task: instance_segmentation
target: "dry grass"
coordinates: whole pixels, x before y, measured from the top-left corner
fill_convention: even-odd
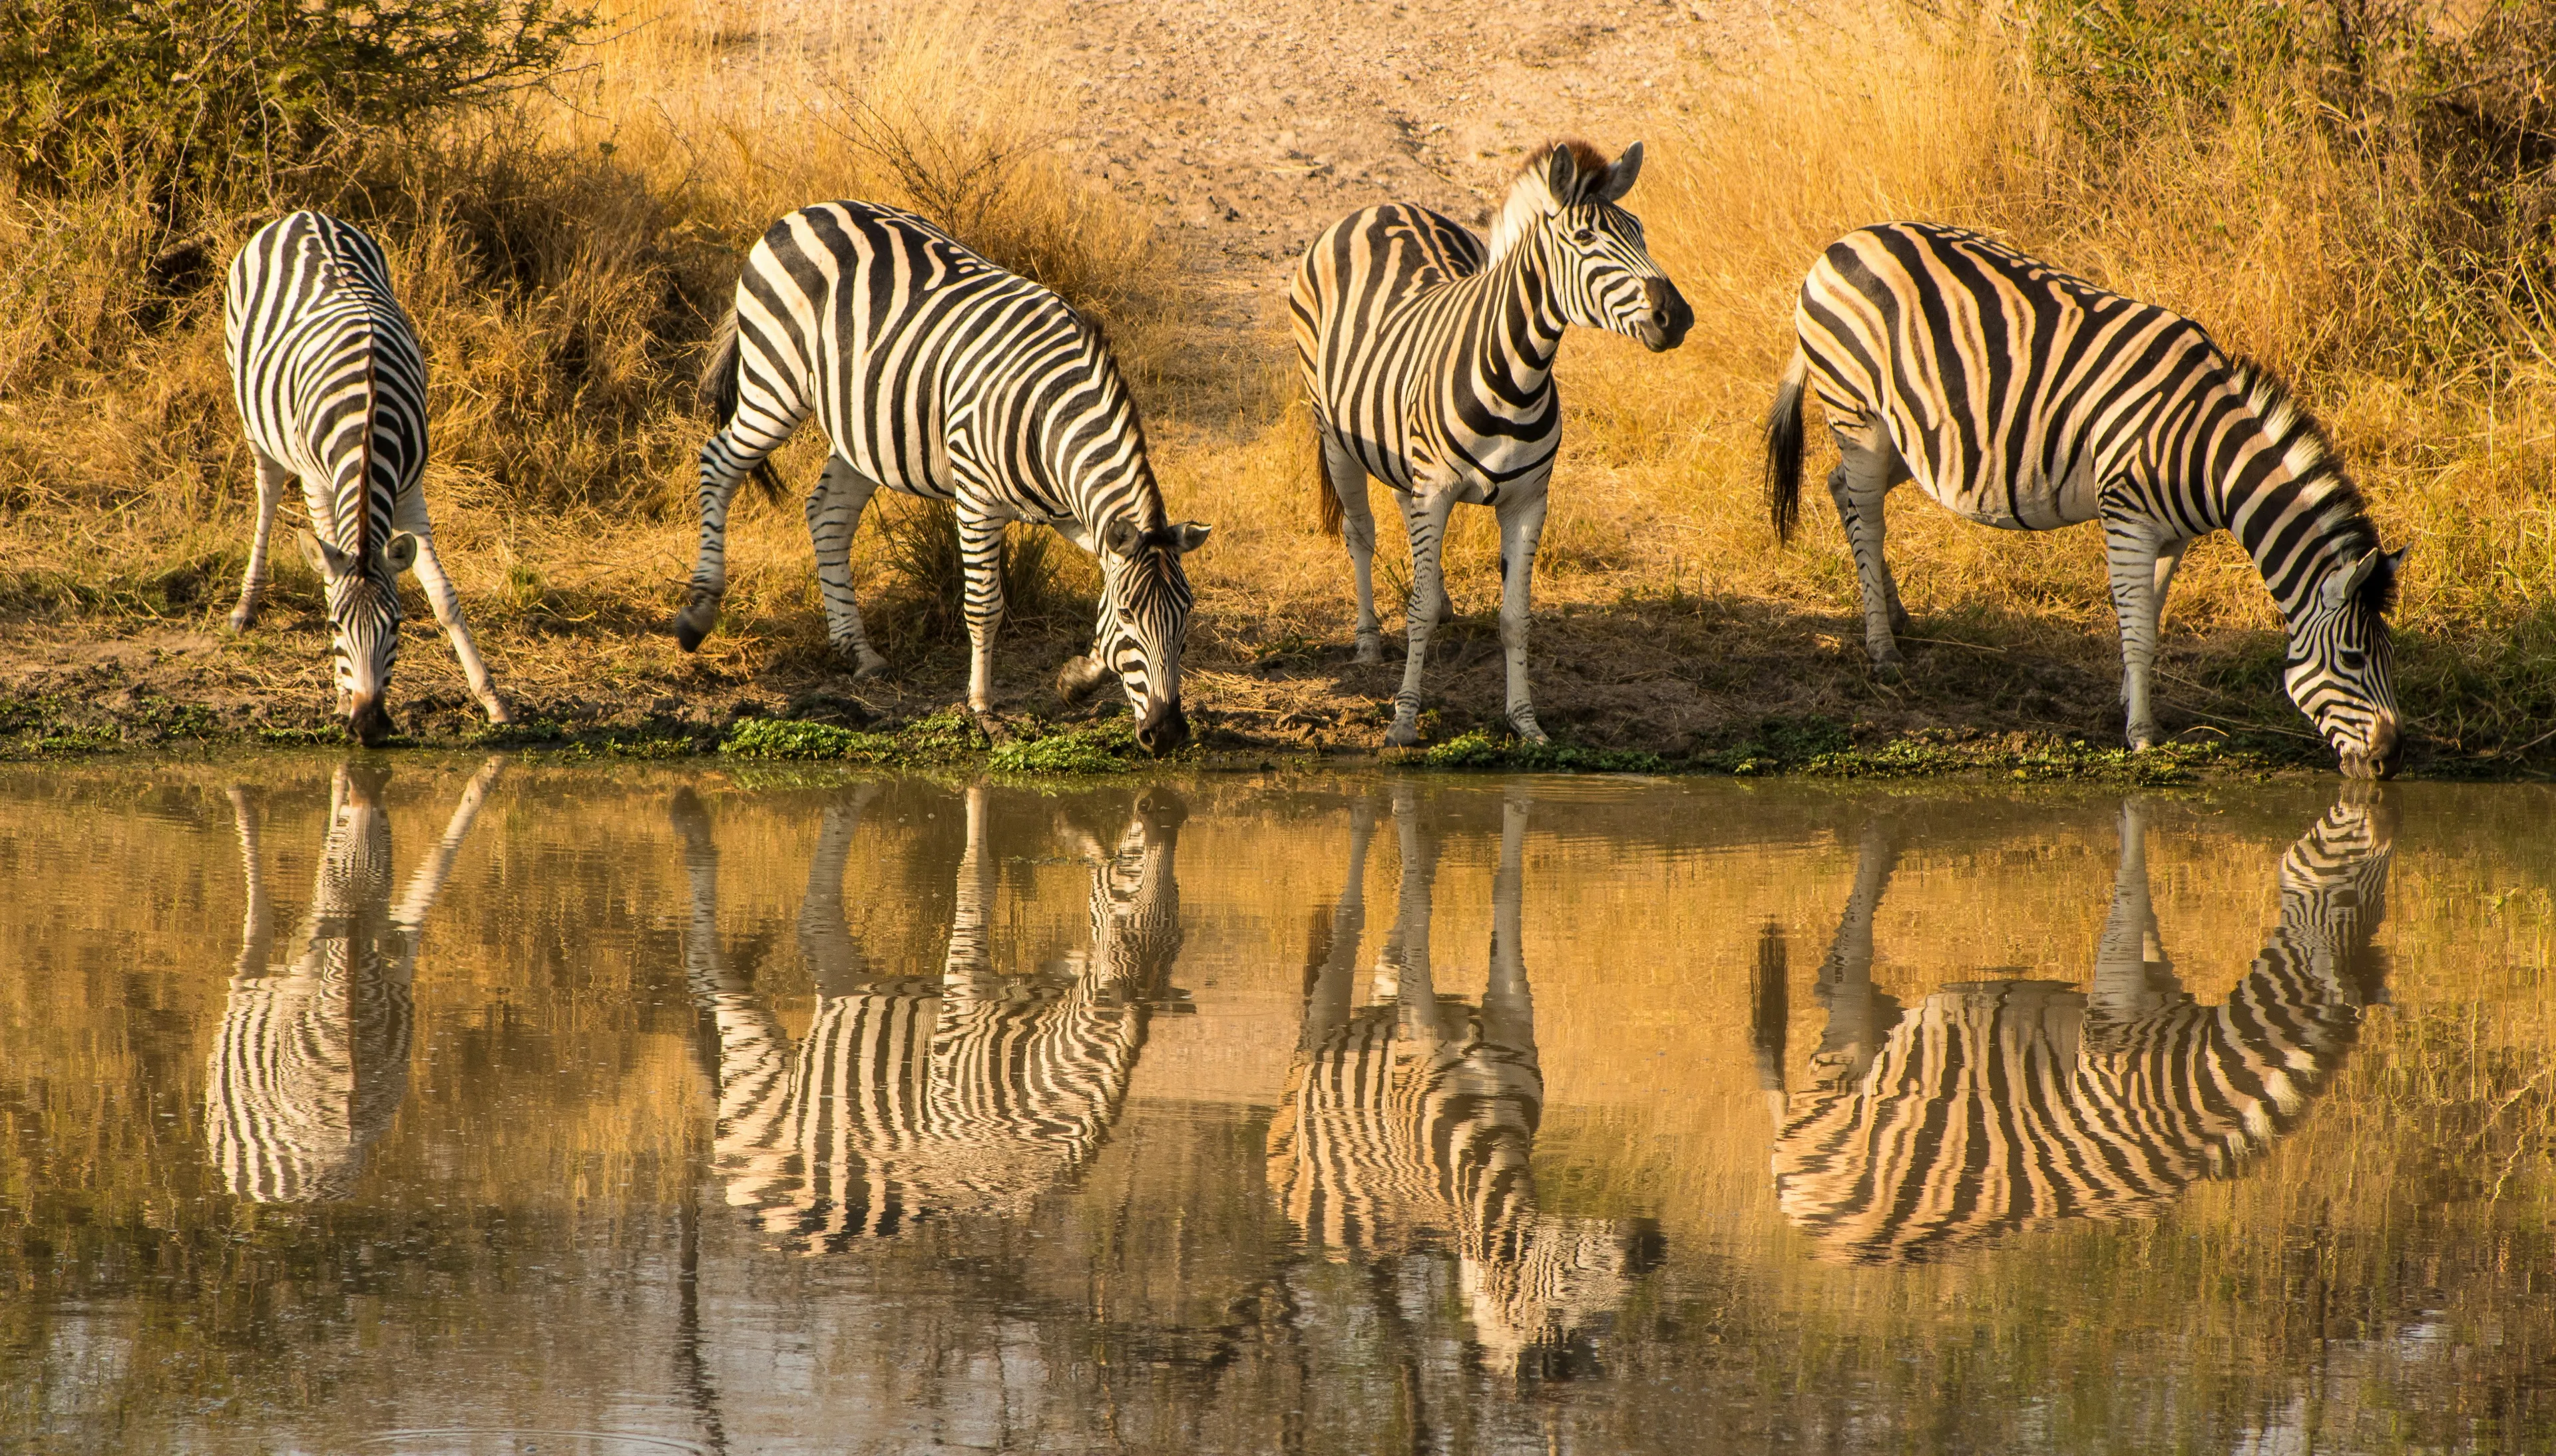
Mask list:
[[[2037,78],[2020,32],[1975,16],[1968,30],[1875,45],[1806,22],[1787,45],[1743,62],[1703,64],[1651,133],[1651,163],[1631,201],[1699,318],[1688,348],[1658,359],[1612,337],[1574,338],[1560,368],[1571,420],[1538,580],[1545,644],[1590,707],[1580,732],[1669,738],[1795,707],[1925,720],[2110,722],[2111,617],[2094,537],[1980,532],[1904,492],[1891,531],[1915,631],[1947,663],[2031,659],[2060,706],[1956,677],[1892,700],[1857,670],[1852,569],[1829,530],[1787,552],[1772,546],[1756,492],[1758,420],[1789,345],[1790,295],[1821,244],[1861,222],[1916,216],[1981,227],[2118,290],[2171,304],[2284,373],[2340,440],[2390,543],[2411,543],[2399,696],[2447,748],[2474,756],[2520,748],[2556,710],[2556,370],[2546,323],[2449,276],[2423,250],[2420,185],[2397,157],[2335,148],[2275,93],[2155,123],[2124,154],[2092,147]],[[826,663],[799,512],[752,502],[737,520],[731,596],[712,663],[686,663],[651,637],[691,559],[689,374],[745,250],[768,219],[820,196],[866,195],[920,205],[1105,318],[1154,421],[1157,460],[1175,511],[1214,522],[1218,538],[1198,558],[1202,682],[1248,702],[1284,692],[1220,668],[1268,652],[1344,644],[1349,610],[1338,547],[1312,534],[1312,455],[1285,340],[1273,332],[1203,372],[1180,320],[1181,268],[1137,207],[1075,180],[1032,119],[1066,115],[1033,74],[980,61],[961,9],[891,23],[857,8],[633,0],[579,69],[513,115],[378,148],[359,174],[323,201],[377,224],[433,355],[439,434],[429,485],[447,557],[510,680],[570,685],[609,659],[619,675],[679,692],[710,675]],[[74,622],[213,624],[243,549],[247,465],[226,401],[214,287],[155,294],[147,263],[164,246],[117,193],[55,201],[0,194],[0,605]],[[2192,553],[2169,616],[2169,711],[2299,730],[2277,690],[2275,615],[2247,561],[2222,537]],[[1450,542],[1451,591],[1468,618],[1486,618],[1498,591],[1488,512],[1461,512]],[[1686,683],[1675,711],[1610,729],[1600,688],[1666,672]],[[207,253],[221,258],[273,209],[259,197],[214,224]],[[786,479],[805,483],[821,455],[811,430],[779,459]],[[855,556],[866,581],[892,570],[869,531]],[[1331,694],[1382,690],[1349,672]]]

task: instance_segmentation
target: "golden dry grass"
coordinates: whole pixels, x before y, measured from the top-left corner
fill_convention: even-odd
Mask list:
[[[2389,543],[2411,543],[2399,696],[2446,747],[2470,756],[2521,747],[2556,710],[2556,435],[2547,327],[2429,273],[2396,160],[2337,150],[2276,97],[2155,124],[2126,157],[2096,152],[2036,77],[2028,45],[1990,17],[1873,45],[1808,26],[1764,56],[1704,65],[1663,109],[1633,205],[1698,314],[1688,347],[1657,359],[1612,337],[1573,338],[1560,367],[1570,421],[1537,586],[1540,606],[1581,615],[1543,643],[1577,672],[1681,675],[1683,725],[1747,724],[1808,675],[1852,687],[1842,714],[1879,705],[1915,719],[2014,716],[1991,686],[1964,679],[1890,703],[1861,683],[1849,565],[1830,529],[1775,549],[1757,497],[1757,422],[1789,346],[1790,293],[1821,244],[1861,222],[1915,216],[1981,227],[2109,286],[2179,308],[2284,373],[2340,440]],[[771,217],[821,196],[876,196],[942,214],[978,247],[1106,318],[1154,423],[1157,461],[1175,512],[1214,522],[1218,537],[1192,564],[1202,594],[1201,682],[1241,702],[1276,690],[1225,668],[1272,649],[1344,642],[1349,610],[1339,547],[1312,533],[1313,460],[1286,340],[1274,331],[1209,357],[1182,324],[1185,270],[1139,205],[1078,180],[1049,148],[1043,118],[1069,114],[1035,72],[983,60],[964,7],[885,23],[859,7],[627,0],[577,68],[510,113],[380,144],[331,196],[247,199],[209,224],[206,254],[219,260],[281,203],[315,201],[366,219],[383,239],[431,353],[438,434],[428,485],[445,553],[505,680],[556,694],[580,685],[682,692],[827,657],[798,510],[750,502],[737,517],[727,616],[703,659],[683,660],[657,632],[692,558],[690,375],[746,248]],[[65,199],[0,192],[0,602],[29,617],[119,631],[141,618],[210,629],[227,604],[244,544],[248,468],[225,394],[215,274],[165,297],[145,277],[160,248],[131,196],[110,191]],[[2075,672],[2074,722],[2108,722],[2112,623],[2094,538],[1983,533],[1903,492],[1890,529],[1917,636],[1986,669],[2013,654]],[[2205,718],[2303,729],[2277,693],[2275,615],[2244,558],[2223,538],[2193,552],[2169,614],[2168,703]],[[1496,592],[1489,513],[1462,512],[1451,539],[1451,589],[1461,612],[1487,614]],[[823,448],[808,431],[779,457],[785,479],[811,479]],[[1756,653],[1756,680],[1718,690],[1714,662]],[[855,555],[865,582],[886,570],[874,530]],[[285,562],[285,601],[317,599],[297,562]],[[1697,667],[1653,664],[1637,649],[1669,641]]]

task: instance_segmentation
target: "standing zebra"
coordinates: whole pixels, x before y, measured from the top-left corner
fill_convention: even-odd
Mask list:
[[[390,1125],[405,1097],[414,1014],[410,990],[422,929],[501,765],[492,757],[467,784],[444,832],[395,905],[391,901],[391,835],[381,798],[384,770],[341,764],[333,777],[329,820],[313,898],[290,965],[270,965],[273,933],[262,872],[260,828],[244,788],[230,789],[246,884],[243,941],[207,1075],[205,1141],[231,1194],[255,1201],[320,1201],[347,1197],[373,1144]]]
[[[1270,1188],[1309,1243],[1340,1254],[1400,1255],[1440,1234],[1454,1244],[1476,1341],[1504,1374],[1565,1368],[1625,1294],[1630,1279],[1658,1261],[1657,1234],[1648,1223],[1561,1217],[1539,1211],[1529,1155],[1544,1101],[1531,996],[1520,948],[1525,797],[1515,793],[1504,801],[1487,983],[1477,1008],[1443,999],[1435,992],[1429,938],[1438,840],[1407,786],[1396,789],[1393,813],[1403,849],[1398,917],[1374,968],[1375,1003],[1355,1006],[1355,966],[1364,925],[1363,879],[1374,816],[1365,800],[1352,803],[1349,869],[1324,943],[1308,958],[1305,1020],[1289,1082],[1268,1136]]]
[[[1804,281],[1795,317],[1798,342],[1766,423],[1766,481],[1772,522],[1786,539],[1797,516],[1802,451],[1801,401],[1806,377],[1820,397],[1843,457],[1829,479],[1860,579],[1867,651],[1876,667],[1896,670],[1895,635],[1908,621],[1882,553],[1885,493],[1909,478],[1947,509],[1985,526],[2038,531],[2102,519],[2121,644],[2127,744],[2143,750],[2156,738],[2150,682],[2165,593],[2191,540],[2227,529],[2253,558],[2288,624],[2287,691],[2356,778],[2392,776],[2402,749],[2386,621],[2404,551],[2386,552],[2327,438],[2273,378],[2220,350],[2199,325],[2165,309],[2110,294],[1973,232],[1928,224],[1895,222],[1861,229],[1832,243]]]
[[[1093,868],[1089,948],[1038,977],[997,973],[987,931],[997,863],[984,844],[988,792],[977,785],[966,790],[966,833],[948,953],[936,977],[889,977],[864,964],[843,922],[841,886],[865,793],[827,811],[800,920],[800,942],[816,968],[820,997],[808,1032],[794,1043],[764,997],[725,961],[716,929],[717,852],[703,807],[687,790],[671,807],[692,891],[687,979],[717,1036],[713,1156],[730,1204],[747,1211],[764,1231],[814,1253],[899,1232],[916,1219],[939,1216],[1024,1216],[1038,1197],[1094,1156],[1118,1115],[1146,1033],[1150,1004],[1167,999],[1181,937],[1174,856],[1180,807],[1166,795],[1146,794],[1111,848],[1079,833],[1067,837]]]
[[[1450,614],[1440,555],[1450,514],[1459,502],[1490,505],[1499,521],[1507,720],[1520,739],[1542,743],[1529,692],[1526,659],[1530,582],[1562,422],[1551,371],[1566,325],[1595,327],[1636,338],[1655,353],[1678,346],[1692,322],[1692,310],[1646,251],[1640,221],[1618,204],[1642,166],[1639,142],[1611,164],[1586,143],[1563,140],[1535,152],[1512,182],[1486,247],[1469,231],[1443,215],[1409,204],[1384,204],[1346,216],[1316,239],[1300,264],[1290,294],[1294,335],[1321,450],[1321,519],[1328,535],[1345,536],[1355,589],[1357,661],[1381,661],[1380,631],[1372,599],[1373,523],[1365,480],[1371,475],[1393,488],[1404,515],[1412,561],[1407,658],[1387,744],[1415,744],[1425,655],[1435,625]]]
[[[750,254],[702,380],[702,401],[720,426],[701,452],[701,554],[675,634],[689,652],[712,629],[725,588],[725,521],[732,492],[751,473],[777,489],[766,458],[814,412],[833,447],[806,509],[831,644],[861,677],[885,671],[855,605],[848,550],[863,510],[880,486],[955,505],[965,580],[964,607],[972,648],[968,706],[980,716],[992,708],[992,641],[1005,609],[998,563],[1007,522],[1047,523],[1099,561],[1103,587],[1092,651],[1062,668],[1057,691],[1071,700],[1115,670],[1137,719],[1140,744],[1160,755],[1187,741],[1178,674],[1192,598],[1180,557],[1206,541],[1208,526],[1168,521],[1134,403],[1099,330],[1047,289],[1000,269],[919,215],[848,200],[810,207],[775,222]]]
[[[2384,959],[2369,943],[2382,916],[2390,834],[2382,806],[2347,796],[2287,850],[2279,864],[2280,924],[2222,1006],[2198,1006],[2182,991],[2159,941],[2144,856],[2145,813],[2133,803],[2120,812],[2121,858],[2088,992],[2052,982],[2006,980],[1946,985],[1905,1015],[1870,987],[1871,919],[1896,852],[1868,834],[1853,896],[1818,988],[1831,1016],[1815,1088],[1795,1096],[1779,1122],[1773,1159],[1780,1208],[1829,1251],[1859,1262],[1909,1262],[2061,1219],[2136,1219],[2162,1214],[2192,1181],[2229,1176],[2298,1124],[2353,1048],[2364,1006],[2383,999]]]
[[[415,333],[393,294],[386,262],[376,242],[350,223],[303,210],[278,219],[254,234],[229,266],[225,302],[225,344],[237,405],[256,468],[259,495],[254,532],[232,627],[243,632],[255,622],[267,587],[270,533],[288,481],[299,479],[312,526],[298,540],[324,586],[339,703],[354,737],[370,748],[394,730],[384,703],[397,654],[401,612],[396,577],[413,566],[490,723],[512,722],[461,613],[458,597],[435,552],[421,481],[428,454],[426,367]]]

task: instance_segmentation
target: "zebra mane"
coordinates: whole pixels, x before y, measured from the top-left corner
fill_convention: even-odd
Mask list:
[[[1556,150],[1570,150],[1584,179],[1603,179],[1611,161],[1589,142],[1575,138],[1563,138],[1546,143],[1530,153],[1513,179],[1492,227],[1487,262],[1494,265],[1504,258],[1536,220],[1584,199],[1580,196],[1557,198],[1550,188],[1548,163]]]
[[[2291,471],[2301,491],[2319,505],[2329,518],[2344,517],[2336,534],[2343,539],[2348,562],[2381,546],[2374,525],[2369,521],[2365,499],[2343,467],[2340,454],[2323,427],[2262,364],[2232,352],[2229,356],[2231,380]],[[2394,572],[2374,572],[2365,591],[2366,607],[2382,616],[2394,606]]]
[[[1150,444],[1141,408],[1117,361],[1103,320],[1068,303],[1062,306],[1094,361],[1096,372],[1116,393],[1124,411],[1129,433],[1133,436],[1135,468],[1147,485],[1145,506],[1151,508],[1137,524],[1145,531],[1159,530],[1169,522],[1168,508],[1150,464]]]

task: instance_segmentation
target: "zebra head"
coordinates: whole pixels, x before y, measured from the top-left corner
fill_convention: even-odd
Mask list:
[[[2302,607],[2291,614],[2284,681],[2289,696],[2340,755],[2342,772],[2353,779],[2387,779],[2396,772],[2402,749],[2398,708],[2392,692],[2391,653],[2386,614],[2392,605],[2403,549],[2388,553],[2373,546],[2355,559],[2329,563]]]
[[[1070,701],[1096,685],[1107,672],[1115,671],[1136,717],[1138,743],[1154,756],[1173,752],[1188,741],[1189,730],[1180,700],[1180,665],[1193,598],[1181,559],[1205,542],[1212,528],[1196,521],[1143,528],[1122,517],[1098,532],[1095,542],[1103,578],[1098,627],[1091,656],[1069,661],[1060,671],[1057,688]]]
[[[410,533],[394,533],[367,560],[305,530],[299,540],[313,569],[323,578],[326,612],[331,628],[335,686],[349,714],[348,730],[364,747],[375,747],[394,730],[384,703],[398,653],[401,612],[395,581],[416,559],[418,540]]]
[[[1656,353],[1679,346],[1693,322],[1692,309],[1648,252],[1640,220],[1617,204],[1639,175],[1643,155],[1641,143],[1633,143],[1611,164],[1587,143],[1562,140],[1531,159],[1515,183],[1494,227],[1491,251],[1496,260],[1518,245],[1535,246],[1546,266],[1553,299],[1567,322],[1632,337]]]

